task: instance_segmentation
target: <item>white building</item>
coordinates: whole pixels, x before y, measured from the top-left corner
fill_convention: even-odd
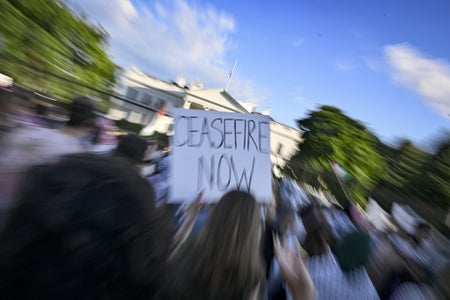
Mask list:
[[[136,68],[132,68],[124,74],[122,82],[116,88],[117,94],[129,101],[124,101],[116,99],[112,99],[113,104],[109,112],[110,117],[117,120],[123,119],[146,126],[153,120],[157,110],[164,106],[165,116],[159,118],[155,127],[156,131],[170,134],[172,121],[171,115],[174,108],[198,109],[224,112],[247,113],[255,113],[256,104],[246,102],[241,102],[235,99],[227,91],[215,89],[204,89],[200,83],[193,83],[187,86],[185,80],[181,77],[172,82],[167,82],[146,74]],[[275,121],[271,117],[271,158],[275,174],[279,175],[278,169],[284,166],[286,162],[296,151],[302,134],[296,129]],[[264,110],[263,114],[268,114],[268,110]]]

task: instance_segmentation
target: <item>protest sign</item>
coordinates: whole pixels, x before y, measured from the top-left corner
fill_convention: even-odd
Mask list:
[[[223,194],[231,190],[236,189],[249,192],[254,195],[258,202],[267,202],[272,200],[271,177],[270,144],[270,120],[268,116],[253,114],[229,113],[195,110],[175,109],[174,114],[174,134],[171,140],[171,144],[173,153],[172,178],[169,202],[176,203],[193,200],[200,191],[204,189],[204,202],[217,202]]]

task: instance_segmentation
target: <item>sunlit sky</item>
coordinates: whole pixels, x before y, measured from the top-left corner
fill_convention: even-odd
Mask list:
[[[304,1],[298,0],[268,1],[264,0],[246,1],[223,0],[209,1],[169,0],[165,1],[117,0],[69,0],[70,5],[77,11],[82,10],[92,22],[99,22],[110,34],[110,53],[117,64],[124,68],[135,66],[148,74],[170,81],[181,75],[189,82],[196,80],[202,82],[206,88],[224,89],[227,83],[228,74],[237,60],[229,92],[236,100],[258,103],[258,112],[269,106],[273,119],[296,128],[295,120],[305,116],[307,112],[321,104],[337,106],[352,117],[361,121],[383,140],[393,142],[402,137],[409,138],[423,147],[444,130],[450,130],[450,1],[422,1],[418,0],[400,1],[380,0]]]

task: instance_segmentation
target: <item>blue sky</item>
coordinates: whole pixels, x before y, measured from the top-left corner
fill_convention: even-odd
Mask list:
[[[335,105],[365,124],[383,140],[392,142],[401,137],[409,138],[423,147],[444,130],[450,130],[450,1],[391,1],[387,0],[375,1],[265,1],[200,1],[178,0],[157,1],[125,0],[68,0],[76,10],[83,10],[92,21],[99,22],[110,34],[110,52],[117,64],[125,68],[133,65],[152,75],[171,81],[182,75],[189,81],[198,80],[207,88],[225,88],[228,74],[237,58],[238,61],[229,91],[237,100],[257,102],[259,111],[270,106],[272,118],[295,128],[295,120],[321,104]]]

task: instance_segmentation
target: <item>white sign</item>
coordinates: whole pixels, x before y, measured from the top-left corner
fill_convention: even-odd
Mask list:
[[[169,198],[169,202],[176,203],[193,200],[200,191],[204,190],[204,202],[216,202],[228,191],[235,189],[250,192],[258,202],[268,202],[272,200],[271,177],[270,144],[270,120],[269,116],[250,114],[213,112],[197,110],[174,109],[174,134],[171,140],[173,154],[172,177],[172,184]]]

